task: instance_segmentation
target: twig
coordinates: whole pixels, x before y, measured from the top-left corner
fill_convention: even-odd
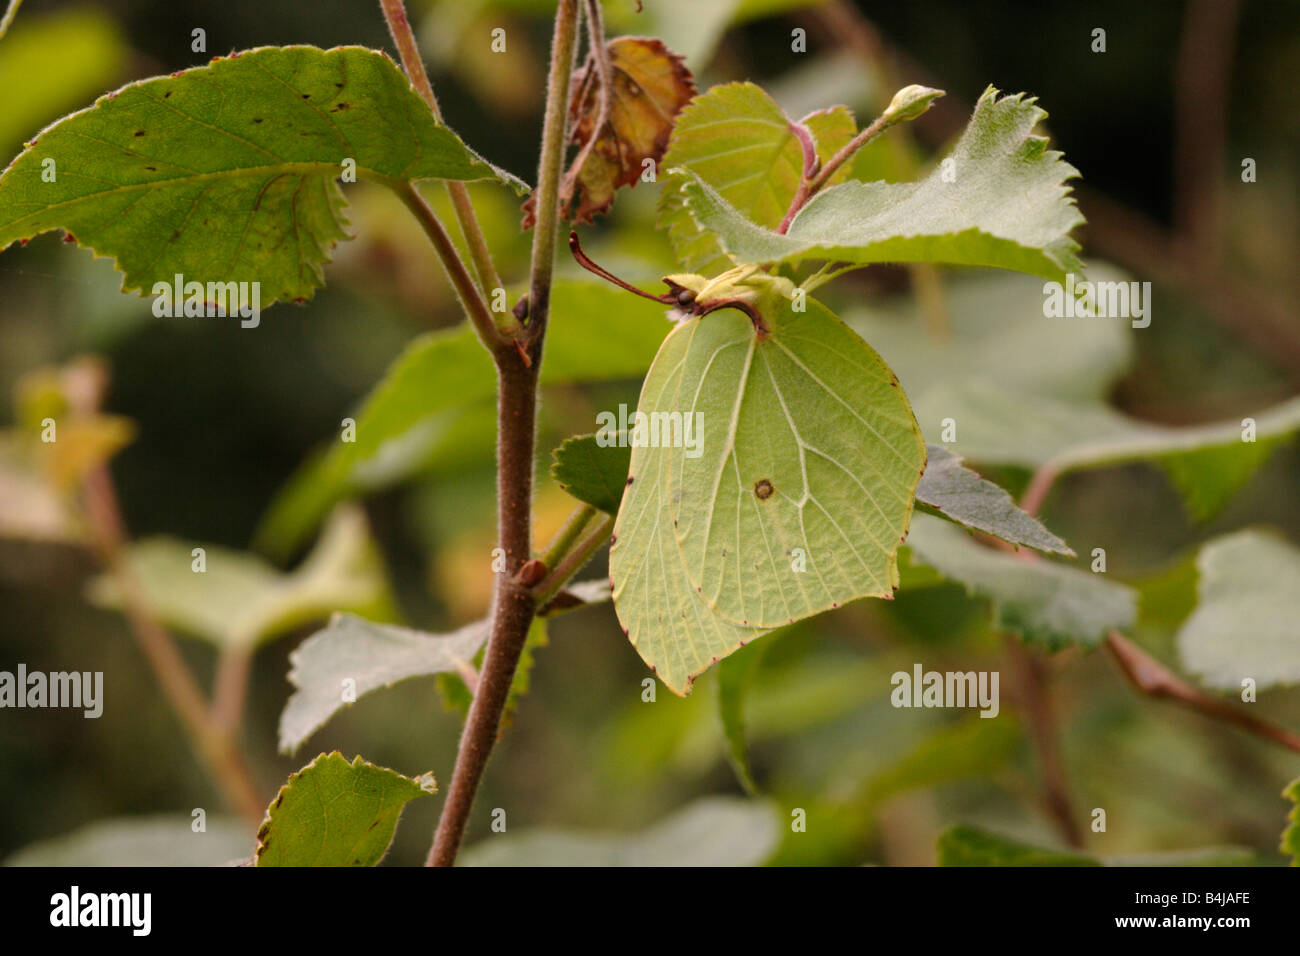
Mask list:
[[[413,86],[429,107],[435,117],[441,121],[442,115],[405,10],[403,0],[380,0],[380,4],[405,71]],[[452,203],[484,296],[489,296],[494,289],[501,287],[501,282],[471,201],[465,183],[445,180],[444,184]],[[522,326],[509,311],[502,313],[491,313],[492,320],[502,336],[509,337],[517,333]]]
[[[1149,696],[1173,700],[1208,716],[1229,722],[1300,753],[1300,735],[1255,717],[1201,692],[1174,674],[1118,631],[1110,631],[1106,639],[1106,646],[1135,687]],[[1043,465],[1034,475],[1021,501],[1021,509],[1034,516],[1060,473],[1050,465]],[[1021,549],[1017,555],[1026,561],[1038,561],[1038,556],[1027,549]]]
[[[1047,496],[1061,472],[1049,463],[1039,467],[1032,476],[1019,504],[1020,508],[1031,516],[1037,516]]]
[[[882,114],[869,125],[858,133],[829,159],[822,166],[809,185],[807,195],[810,199],[835,173],[838,169],[860,149],[892,125],[886,114]]]
[[[170,633],[159,623],[136,576],[127,553],[127,536],[109,467],[103,462],[88,470],[82,482],[83,503],[92,546],[115,583],[125,617],[168,702],[179,718],[195,753],[225,797],[228,803],[257,825],[263,819],[266,802],[259,798],[254,784],[231,736],[221,731],[209,715],[207,702]],[[64,388],[70,409],[77,415],[90,416],[98,414],[107,385],[107,374],[98,362],[84,360],[73,365],[65,378]]]
[[[1221,260],[1225,198],[1224,178],[1222,174],[1228,93],[1238,13],[1238,0],[1192,0],[1187,5],[1177,64],[1174,90],[1176,117],[1174,132],[1174,224],[1191,258],[1213,266]]]
[[[224,645],[219,654],[213,688],[213,701],[210,712],[212,725],[220,732],[233,739],[238,732],[244,710],[250,676],[253,653],[251,646],[241,645]]]
[[[23,0],[9,0],[8,6],[2,18],[0,18],[0,38],[4,37],[11,25]]]
[[[267,802],[260,799],[250,775],[230,737],[218,731],[210,720],[204,696],[171,636],[154,616],[125,554],[125,535],[115,493],[107,466],[101,465],[90,472],[84,483],[86,512],[97,549],[119,592],[125,617],[139,646],[172,708],[178,716],[196,755],[206,767],[229,804],[255,824],[261,823]]]
[[[1221,268],[1193,258],[1166,228],[1083,184],[1075,186],[1080,208],[1087,217],[1088,245],[1101,256],[1108,257],[1161,284],[1185,290],[1222,327],[1252,344],[1261,358],[1286,375],[1292,385],[1300,385],[1300,336],[1297,332],[1294,304],[1259,284],[1246,282]]]
[[[1045,804],[1061,835],[1068,845],[1078,848],[1083,846],[1083,833],[1074,810],[1061,751],[1056,717],[1049,693],[1043,660],[1029,653],[1015,637],[1006,636],[1007,658],[1014,666],[1021,707],[1026,718],[1027,730],[1037,755],[1043,784]]]
[[[467,716],[448,793],[427,862],[430,866],[454,864],[480,781],[497,736],[509,690],[536,608],[535,598],[515,577],[531,552],[531,509],[538,375],[547,322],[559,220],[558,201],[567,134],[567,93],[573,70],[579,18],[577,0],[560,0],[556,15],[539,170],[529,296],[529,320],[517,354],[503,349],[495,352],[498,375],[498,541],[505,554],[505,569],[497,578],[491,630],[477,689]]]
[[[597,82],[597,117],[589,138],[571,164],[559,191],[561,197],[572,197],[575,181],[580,174],[582,168],[610,121],[613,75],[612,65],[605,39],[600,0],[583,0],[586,13],[589,54],[594,65]]]
[[[1124,673],[1137,690],[1150,697],[1169,700],[1218,720],[1225,721],[1300,754],[1300,734],[1258,718],[1200,691],[1170,671],[1148,653],[1118,632],[1112,631],[1106,636],[1105,645]]]
[[[481,292],[475,284],[444,226],[412,183],[406,183],[397,188],[398,195],[420,224],[440,257],[465,311],[486,347],[495,354],[510,340],[501,334]]]
[[[901,87],[900,75],[920,76],[921,71],[912,63],[906,62],[884,43],[883,39],[872,23],[848,0],[832,0],[808,8],[807,15],[812,25],[819,27],[828,40],[842,45],[858,58],[873,79],[873,87],[881,91],[895,90]],[[934,263],[918,262],[905,265],[917,297],[926,331],[938,341],[950,336],[949,312],[939,269]],[[910,176],[919,171],[913,149],[916,137],[911,124],[906,124],[895,136],[881,143],[889,151],[893,164]],[[935,110],[942,114],[952,112],[952,105],[946,97],[935,103]],[[882,112],[888,104],[878,96],[876,106]]]

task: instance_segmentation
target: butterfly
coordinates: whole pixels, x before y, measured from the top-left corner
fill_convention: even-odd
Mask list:
[[[891,598],[898,583],[897,552],[910,522],[915,491],[926,462],[925,441],[896,375],[858,334],[789,280],[744,264],[712,278],[687,274],[666,276],[667,292],[657,296],[634,288],[590,261],[572,234],[569,243],[580,263],[619,286],[669,306],[675,323],[646,374],[638,406],[639,413],[693,416],[699,423],[698,448],[685,449],[670,443],[635,446],[611,544],[610,571],[616,613],[632,644],[670,689],[684,695],[701,671],[763,633],[863,597]]]

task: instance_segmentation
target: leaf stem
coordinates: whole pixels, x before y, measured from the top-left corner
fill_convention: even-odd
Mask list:
[[[215,728],[232,739],[238,732],[245,706],[254,648],[246,645],[227,645],[223,646],[218,656],[213,688],[213,700],[210,712],[210,719]]]
[[[596,122],[586,143],[570,166],[560,190],[560,197],[567,199],[573,195],[574,183],[609,122],[613,69],[605,39],[600,0],[584,0],[586,14],[589,54],[596,67],[598,105]]]
[[[1007,634],[1005,638],[1008,660],[1013,666],[1020,706],[1024,714],[1026,729],[1036,752],[1043,785],[1044,802],[1061,835],[1069,846],[1080,849],[1084,844],[1083,836],[1070,794],[1061,748],[1057,716],[1053,706],[1043,661],[1029,652],[1016,638]]]
[[[610,539],[614,525],[614,517],[604,513],[587,536],[581,540],[557,560],[553,568],[548,564],[549,574],[532,590],[539,606],[544,605],[564,588],[567,584],[585,565],[600,547]]]
[[[597,510],[594,506],[584,503],[579,506],[569,515],[564,524],[556,533],[539,558],[549,571],[565,556],[586,527],[592,517],[596,516]]]
[[[443,224],[413,184],[409,182],[394,186],[399,197],[420,223],[443,264],[463,306],[484,345],[495,354],[510,340],[501,333],[482,293],[470,275]]]
[[[538,180],[529,295],[529,321],[518,348],[494,350],[498,374],[498,541],[505,554],[506,567],[497,579],[490,634],[477,688],[467,716],[448,793],[426,864],[445,866],[454,864],[486,764],[497,738],[509,690],[537,607],[536,597],[517,581],[518,572],[531,553],[531,511],[538,377],[547,322],[559,220],[558,202],[567,133],[567,95],[574,64],[579,15],[578,0],[560,0],[556,13]]]
[[[811,182],[817,176],[819,162],[814,141],[810,131],[802,122],[789,123],[790,130],[800,142],[803,156],[803,163],[800,184],[776,232],[782,234],[786,233],[793,218],[811,196]]]
[[[1170,700],[1215,719],[1230,723],[1300,754],[1300,734],[1256,717],[1200,691],[1170,671],[1158,661],[1119,632],[1111,631],[1106,637],[1105,646],[1135,688],[1149,697]]]
[[[805,201],[819,191],[838,170],[847,161],[861,148],[881,134],[894,123],[887,114],[882,114],[867,127],[857,133],[851,140],[824,163],[809,184]]]
[[[436,119],[442,121],[442,114],[426,70],[402,0],[380,0],[380,5],[405,71],[413,86],[429,107]],[[456,181],[445,181],[444,185],[450,198],[484,296],[503,286],[465,185]],[[509,310],[490,314],[501,336],[508,338],[518,333],[522,326]]]

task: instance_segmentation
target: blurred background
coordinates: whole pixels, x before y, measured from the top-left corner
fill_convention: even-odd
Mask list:
[[[918,81],[949,92],[931,113],[869,158],[883,178],[910,178],[959,132],[984,87],[1038,95],[1053,142],[1076,168],[1088,262],[1155,284],[1151,327],[1090,326],[1046,343],[1025,331],[1042,322],[1040,281],[981,272],[946,272],[919,294],[908,271],[884,266],[857,273],[821,293],[893,362],[919,409],[930,354],[1002,381],[1060,364],[1034,388],[1106,404],[1136,419],[1176,425],[1241,418],[1300,391],[1300,6],[1290,1],[1024,3],[674,0],[606,2],[609,32],[657,35],[685,57],[700,86],[752,78],[794,116],[843,102],[865,126],[899,86]],[[135,422],[135,437],[111,465],[129,532],[248,550],[271,502],[305,458],[324,446],[415,335],[460,321],[454,296],[416,226],[395,200],[364,184],[347,188],[355,239],[337,249],[324,288],[307,306],[271,308],[255,335],[230,322],[153,318],[149,300],[121,294],[111,264],[48,234],[0,255],[0,395],[11,396],[31,371],[87,354],[102,356],[112,374],[105,409]],[[777,861],[828,864],[933,862],[936,834],[954,822],[976,822],[1038,843],[1057,843],[1024,716],[984,722],[961,712],[893,709],[888,675],[919,660],[935,670],[1004,667],[1004,646],[981,602],[951,584],[849,607],[772,637],[748,701],[753,776],[781,808],[806,807],[818,825],[773,851]],[[86,600],[95,560],[76,544],[31,535],[0,538],[0,669],[104,671],[108,704],[98,721],[64,710],[0,712],[0,858],[104,820],[206,811],[234,820],[203,772],[120,616]],[[684,700],[660,687],[654,705],[641,701],[645,669],[605,605],[556,620],[480,795],[469,844],[486,837],[489,808],[506,807],[510,826],[640,832],[702,795],[742,793],[725,755],[711,674]],[[1108,808],[1109,832],[1087,835],[1089,849],[1112,856],[1212,845],[1238,845],[1272,863],[1287,805],[1278,795],[1300,766],[1295,755],[1180,709],[1139,698],[1104,655],[1065,651],[1046,662],[1067,789],[1080,812]],[[377,4],[360,0],[27,1],[0,49],[0,150],[6,163],[45,124],[127,81],[193,66],[230,50],[289,43],[391,47]],[[1230,530],[1262,523],[1300,542],[1300,448],[1283,443],[1218,515],[1196,523],[1163,472],[1144,463],[1069,474],[1047,500],[1043,520],[1081,553],[1106,547],[1110,574],[1144,591],[1137,642],[1171,666],[1198,543]],[[403,619],[415,628],[446,631],[482,616],[489,596],[494,503],[491,424],[484,408],[451,440],[426,448],[412,475],[368,494],[363,507]],[[527,0],[415,0],[409,4],[447,121],[478,152],[529,181],[534,179],[552,4]],[[265,797],[319,751],[337,749],[410,774],[432,770],[447,784],[461,719],[429,678],[366,697],[322,728],[295,758],[276,753],[276,723],[289,693],[288,656],[312,626],[282,634],[254,657],[241,743]],[[656,185],[640,184],[583,238],[596,261],[646,287],[677,268],[655,217]],[[593,430],[597,411],[637,401],[637,378],[546,391],[539,448],[538,539],[556,528],[570,506],[545,469],[563,437]],[[471,187],[505,282],[524,280],[529,247],[515,198],[499,187]],[[388,863],[422,861],[441,797],[409,806]],[[1300,728],[1300,691],[1270,690],[1255,712]],[[182,636],[182,650],[206,688],[215,672],[212,645]],[[982,469],[1017,494],[1028,482],[1025,468]],[[507,29],[508,53],[490,52],[492,28]],[[1257,161],[1257,182],[1242,187],[1244,157]],[[206,30],[207,55],[190,51],[193,29]],[[806,30],[807,52],[791,51],[793,30]],[[0,423],[11,428],[23,414],[5,404]],[[307,550],[270,556],[287,569]],[[1095,28],[1106,30],[1106,52],[1093,52]],[[560,274],[580,275],[565,254]]]

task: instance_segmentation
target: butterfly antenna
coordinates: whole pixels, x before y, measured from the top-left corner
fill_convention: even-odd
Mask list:
[[[570,231],[569,244],[572,254],[577,262],[584,268],[596,275],[626,290],[634,293],[644,298],[667,305],[674,305],[679,302],[672,292],[661,295],[654,295],[636,287],[616,276],[594,262],[582,249],[576,231]]]

